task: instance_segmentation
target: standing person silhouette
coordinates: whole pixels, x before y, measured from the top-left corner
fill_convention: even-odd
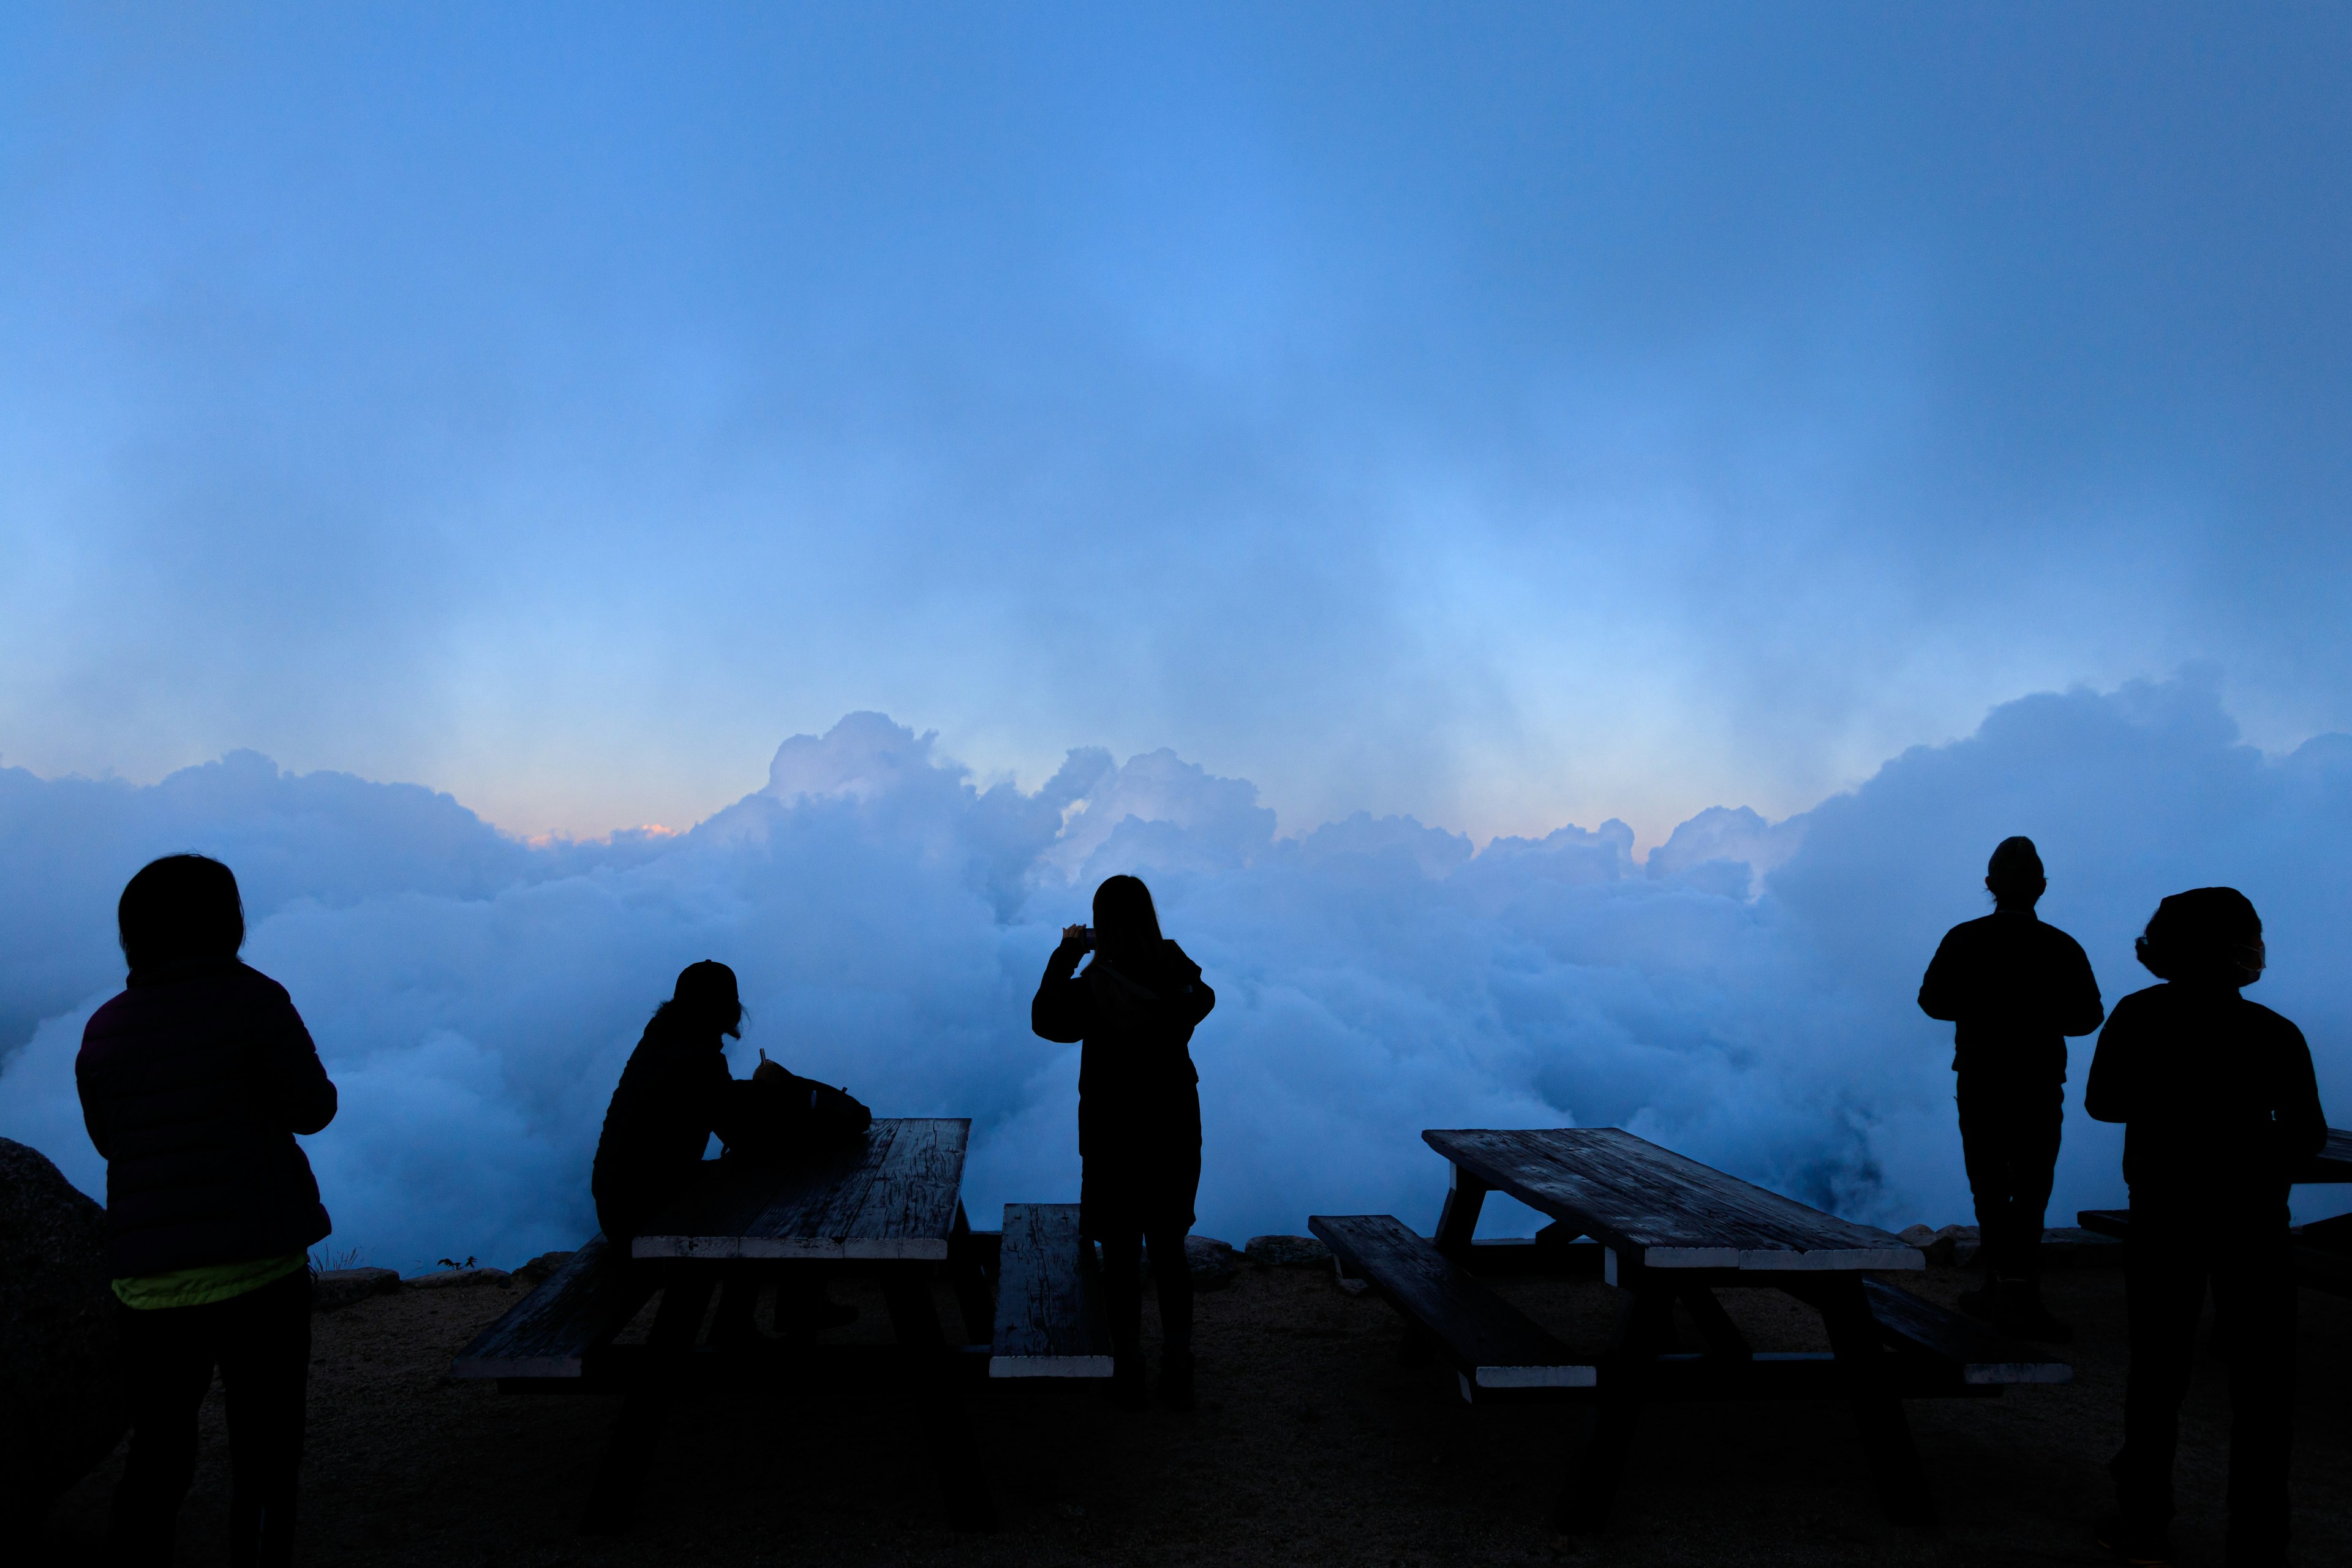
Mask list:
[[[1960,1297],[1961,1309],[2021,1337],[2062,1342],[2072,1331],[2050,1313],[2040,1298],[2041,1237],[2061,1140],[2067,1037],[2097,1030],[2105,1016],[2095,978],[2082,947],[2064,931],[2039,921],[2034,909],[2046,886],[2043,867],[2032,839],[2012,836],[1994,848],[1984,882],[1995,901],[1995,913],[1956,926],[1943,938],[1923,980],[1917,1001],[1928,1016],[1955,1024],[1956,1094],[1965,1163],[1979,1223],[1984,1285]]]
[[[2235,1568],[2284,1563],[2289,1521],[2287,1481],[2293,1408],[2297,1298],[2287,1203],[2294,1163],[2322,1149],[2327,1134],[2307,1044],[2294,1024],[2240,994],[2267,966],[2260,919],[2237,889],[2206,887],[2165,898],[2137,944],[2138,960],[2163,983],[2121,998],[2099,1039],[2084,1099],[2093,1119],[2126,1124],[2124,1172],[2130,1192],[2130,1235],[2126,1259],[2130,1355],[2123,1447],[2111,1463],[2119,1512],[2100,1526],[2101,1543],[2129,1561],[2166,1560],[2179,1407],[2189,1387],[2196,1331],[2210,1281],[2227,1352],[2231,1411],[2227,1560]]]
[[[240,894],[230,868],[201,855],[174,855],[149,863],[124,888],[117,911],[128,986],[89,1019],[75,1069],[89,1138],[107,1163],[106,1241],[132,1428],[128,1459],[114,1499],[107,1556],[111,1564],[167,1564],[198,1453],[198,1415],[217,1368],[225,1389],[232,1476],[228,1560],[235,1565],[290,1563],[310,1355],[311,1286],[306,1250],[331,1232],[316,1181],[295,1135],[319,1132],[335,1117],[339,1096],[286,989],[237,960],[246,935]]]
[[[1083,1042],[1078,1105],[1082,1235],[1101,1244],[1114,1354],[1113,1399],[1126,1409],[1147,1405],[1140,1350],[1140,1254],[1148,1241],[1163,1334],[1160,1398],[1172,1409],[1193,1406],[1192,1288],[1185,1249],[1201,1171],[1201,1123],[1197,1071],[1188,1051],[1193,1027],[1214,1007],[1214,994],[1176,942],[1163,938],[1149,890],[1137,877],[1119,875],[1105,879],[1093,897],[1094,929],[1068,926],[1051,957],[1033,1003],[1033,1030],[1060,1044]],[[1090,947],[1095,956],[1082,974],[1076,967]]]

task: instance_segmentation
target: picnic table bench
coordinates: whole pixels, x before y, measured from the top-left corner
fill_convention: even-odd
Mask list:
[[[1309,1217],[1344,1271],[1370,1281],[1407,1320],[1407,1359],[1444,1356],[1456,1370],[1465,1398],[1552,1399],[1596,1405],[1596,1417],[1556,1505],[1561,1528],[1586,1531],[1604,1526],[1646,1401],[1835,1397],[1852,1404],[1883,1503],[1897,1521],[1928,1522],[1935,1510],[1900,1402],[1906,1397],[1996,1397],[2008,1384],[2070,1382],[2071,1366],[1865,1273],[1923,1269],[1924,1255],[1885,1232],[1840,1219],[1614,1129],[1425,1131],[1423,1140],[1453,1163],[1453,1181],[1433,1237],[1423,1239],[1389,1215]],[[1483,1254],[1501,1251],[1472,1239],[1486,1194],[1499,1189],[1554,1218],[1542,1245],[1508,1250],[1508,1272],[1525,1274],[1586,1251],[1566,1238],[1588,1236],[1601,1247],[1603,1278],[1625,1292],[1615,1335],[1606,1346],[1570,1347],[1494,1293],[1477,1276]],[[1832,1349],[1826,1352],[1755,1352],[1713,1292],[1727,1285],[1777,1287],[1820,1310]],[[1678,1346],[1671,1312],[1678,1300],[1693,1317],[1706,1348],[1693,1353]]]

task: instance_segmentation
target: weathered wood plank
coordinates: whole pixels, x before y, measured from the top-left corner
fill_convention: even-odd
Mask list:
[[[787,1164],[747,1164],[740,1173],[727,1173],[713,1189],[666,1214],[635,1240],[636,1258],[671,1258],[942,1261],[948,1258],[969,1133],[969,1119],[885,1119],[875,1121],[860,1139]]]
[[[1425,1329],[1462,1373],[1465,1398],[1475,1390],[1592,1387],[1598,1378],[1595,1359],[1574,1352],[1393,1217],[1385,1215],[1315,1216],[1308,1217],[1309,1230],[1328,1245],[1352,1273],[1366,1279],[1407,1319]]]
[[[1076,1205],[1009,1204],[1005,1205],[989,1375],[992,1377],[1109,1377],[1113,1369],[1097,1270],[1078,1226],[1079,1212]]]
[[[1975,1320],[1958,1314],[1886,1282],[1864,1279],[1864,1295],[1884,1342],[1898,1350],[1929,1355],[1957,1365],[1963,1383],[1975,1385],[2058,1384],[2073,1382],[2072,1365],[2053,1359],[2032,1344],[2012,1339]]]
[[[565,1265],[478,1336],[454,1359],[449,1374],[454,1379],[581,1378],[583,1355],[627,1324],[658,1282],[651,1270],[635,1270],[599,1234],[580,1248]]]
[[[1747,1271],[1913,1269],[1925,1268],[1924,1256],[1887,1232],[1850,1222],[1738,1179],[1614,1128],[1550,1130],[1428,1130],[1423,1140],[1457,1167],[1624,1253],[1634,1262],[1652,1268],[1734,1269]]]

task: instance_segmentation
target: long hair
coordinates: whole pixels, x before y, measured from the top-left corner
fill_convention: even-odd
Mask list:
[[[688,965],[680,972],[671,998],[658,1005],[648,1026],[667,1023],[682,1027],[715,1028],[719,1034],[740,1038],[743,1013],[736,974],[728,965],[707,959]]]
[[[118,902],[118,938],[132,972],[189,961],[233,959],[241,949],[246,931],[240,892],[231,869],[219,861],[197,854],[177,854],[152,860],[130,879]]]
[[[2235,889],[2214,887],[2192,889],[2165,898],[2135,944],[2136,956],[2149,972],[2165,981],[2207,981],[2242,987],[2258,981],[2267,963],[2260,919],[2250,900]]]
[[[1148,963],[1157,959],[1163,938],[1151,896],[1146,885],[1137,877],[1123,874],[1110,877],[1099,885],[1093,898],[1093,916],[1097,948],[1113,963]]]

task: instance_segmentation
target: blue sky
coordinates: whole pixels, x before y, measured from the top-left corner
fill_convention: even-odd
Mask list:
[[[1647,841],[1717,802],[1784,816],[2028,692],[2198,669],[2255,741],[2276,751],[2352,721],[2346,599],[2352,398],[2352,26],[2338,10],[2071,7],[1084,7],[12,8],[0,38],[0,763],[142,779],[247,746],[291,767],[427,781],[520,833],[693,821],[756,785],[779,739],[877,709],[1034,789],[1075,744],[1179,753],[1259,785],[1288,830],[1367,808],[1488,835],[1623,816]]]

